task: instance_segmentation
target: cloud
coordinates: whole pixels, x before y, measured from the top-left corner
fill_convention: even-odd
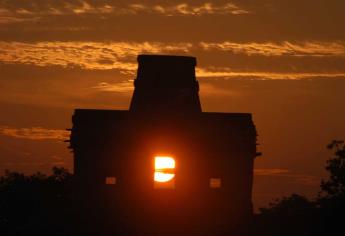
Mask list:
[[[0,127],[0,135],[16,138],[34,140],[61,140],[61,141],[65,140],[69,138],[70,132],[65,130],[49,129],[44,128],[40,127],[20,128],[17,128],[11,127],[4,126]]]
[[[177,4],[169,3],[158,4],[136,3],[132,3],[122,4],[117,1],[109,1],[105,2],[99,1],[68,1],[64,0],[56,2],[46,1],[36,1],[30,1],[30,4],[24,3],[19,3],[15,1],[0,1],[0,24],[18,23],[19,22],[37,20],[42,20],[51,16],[80,15],[98,15],[102,16],[113,15],[127,15],[150,14],[154,14],[166,16],[183,16],[220,15],[224,15],[228,14],[235,15],[247,14],[251,12],[242,8],[235,4],[230,2],[219,5],[208,2],[202,3],[198,5],[191,5],[187,3],[181,3]]]
[[[187,1],[175,0],[169,1],[129,0],[125,1],[107,0],[67,0],[51,1],[33,0],[29,1],[21,0],[0,0],[0,16],[2,24],[10,24],[0,28],[3,38],[13,40],[40,40],[44,39],[67,40],[87,40],[94,39],[107,40],[115,38],[119,40],[180,40],[191,39],[217,41],[221,40],[250,41],[257,40],[262,42],[286,40],[290,41],[313,40],[345,40],[345,34],[338,22],[344,22],[345,16],[342,11],[345,4],[343,0],[335,0],[327,3],[323,0],[315,0],[312,5],[306,1],[288,0],[270,1],[257,1],[221,0],[217,1],[199,0]]]
[[[57,11],[61,14],[63,14],[64,11],[62,10],[69,10],[74,13],[77,14],[103,14],[113,13],[114,11],[114,7],[108,4],[106,4],[99,6],[94,6],[89,3],[85,1],[81,1],[80,4],[74,5],[68,2],[64,5],[67,6],[63,9],[57,9]]]
[[[261,43],[207,43],[203,42],[194,44],[187,42],[174,43],[152,42],[118,42],[114,41],[108,42],[68,41],[67,42],[55,41],[35,42],[29,43],[0,41],[0,62],[10,64],[22,64],[40,66],[57,66],[90,70],[116,70],[125,75],[134,75],[137,68],[136,58],[138,54],[164,54],[183,55],[196,54],[205,52],[207,56],[209,51],[216,52],[230,51],[231,53],[249,55],[259,54],[265,58],[270,58],[271,56],[283,58],[285,67],[290,69],[283,71],[277,71],[273,68],[267,67],[257,69],[236,63],[239,68],[228,66],[216,67],[217,60],[209,61],[210,65],[204,64],[197,68],[196,75],[201,78],[210,78],[214,77],[223,78],[230,78],[243,77],[257,79],[293,79],[316,78],[322,77],[327,78],[332,78],[345,77],[345,70],[341,67],[337,66],[334,70],[327,70],[328,66],[331,69],[340,63],[328,63],[324,68],[316,67],[309,69],[300,65],[298,70],[294,69],[294,65],[291,60],[286,60],[292,57],[295,58],[303,56],[304,61],[311,58],[320,58],[320,60],[325,57],[340,61],[345,57],[345,42],[331,42],[327,44],[321,42],[293,44],[289,42],[260,44]],[[120,87],[108,84],[100,84],[94,88],[104,91],[126,91],[130,90],[130,85],[122,83]],[[261,59],[255,57],[256,62]],[[237,57],[233,54],[228,56]],[[250,55],[247,59],[247,66]],[[315,63],[314,59],[311,63]]]
[[[16,13],[16,11],[14,12],[11,10],[1,6],[1,2],[0,4],[0,24],[17,23],[27,21],[36,21],[40,18],[33,16],[31,16],[30,12],[27,11],[23,9],[18,9]]]
[[[24,2],[12,1],[0,1],[0,24],[7,24],[34,20],[38,21],[51,16],[60,16],[69,15],[76,14],[74,15],[89,14],[108,14],[113,12],[115,8],[110,5],[106,4],[98,5],[92,4],[86,1],[63,1],[55,2],[47,1],[39,1],[30,1],[30,4]]]
[[[345,43],[340,41],[338,42],[314,42],[294,43],[286,41],[279,43],[275,43],[271,42],[263,43],[250,42],[246,43],[239,43],[226,41],[221,43],[203,42],[200,43],[201,48],[205,50],[213,50],[230,52],[238,54],[254,55],[273,56],[311,56],[315,57],[332,56],[338,56],[345,57]]]
[[[254,175],[257,176],[262,176],[281,177],[291,179],[292,182],[296,182],[307,186],[316,186],[320,184],[321,177],[310,175],[305,174],[295,173],[287,169],[273,168],[271,169],[254,169]]]
[[[157,54],[164,53],[187,53],[192,46],[190,43],[172,43],[172,44],[156,42],[144,42],[140,43],[122,42],[111,42],[107,43],[99,42],[41,42],[33,43],[11,42],[6,42],[2,41],[0,44],[0,62],[11,63],[30,64],[40,66],[58,65],[65,67],[79,67],[85,69],[97,69],[101,70],[114,69],[118,69],[124,73],[132,73],[136,70],[137,66],[135,59],[138,54],[147,53]]]
[[[158,13],[165,15],[173,16],[174,15],[188,15],[199,16],[204,15],[219,14],[223,15],[228,14],[238,15],[243,14],[247,14],[251,13],[247,10],[241,8],[233,3],[226,3],[222,5],[215,5],[212,3],[208,2],[197,6],[193,6],[186,3],[183,3],[175,5],[170,6],[158,5],[151,6],[148,8],[139,8],[142,10],[147,9],[151,12]]]
[[[239,92],[234,89],[228,88],[221,86],[216,86],[216,84],[209,82],[202,81],[202,83],[200,83],[201,91],[199,92],[203,95],[201,96],[234,96],[239,95]]]
[[[217,68],[212,67],[208,68],[197,68],[196,73],[197,77],[204,78],[240,78],[245,77],[243,78],[261,79],[263,80],[268,79],[275,80],[279,79],[286,80],[284,79],[293,80],[303,79],[322,78],[341,78],[345,77],[345,72],[335,73],[296,73],[293,72],[289,73],[285,73],[257,71],[234,71],[230,68]]]
[[[133,91],[134,87],[133,82],[133,80],[127,80],[129,81],[124,81],[117,83],[112,83],[112,84],[105,82],[101,82],[96,86],[92,88],[102,91],[110,92],[127,93]]]
[[[254,174],[258,176],[265,176],[280,175],[289,173],[290,171],[287,169],[271,168],[273,169],[254,169]]]

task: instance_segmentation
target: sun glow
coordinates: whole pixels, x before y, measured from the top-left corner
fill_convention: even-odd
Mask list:
[[[155,164],[154,181],[157,182],[167,182],[172,180],[175,176],[174,172],[175,168],[175,159],[169,156],[156,156],[155,159]]]
[[[154,180],[157,182],[167,182],[173,179],[175,175],[173,174],[168,174],[159,172],[155,172],[154,175]]]

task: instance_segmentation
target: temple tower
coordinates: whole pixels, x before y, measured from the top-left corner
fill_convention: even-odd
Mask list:
[[[185,112],[189,113],[194,112],[201,112],[201,107],[198,93],[199,91],[199,85],[196,79],[195,74],[196,58],[192,57],[182,56],[147,55],[146,55],[138,55],[138,66],[137,77],[134,83],[135,88],[130,106],[130,111],[139,112]]]
[[[198,94],[199,86],[195,76],[196,58],[184,56],[156,55],[139,55],[137,76],[134,82],[135,88],[129,110],[112,110],[76,109],[72,118],[73,124],[70,143],[74,154],[74,179],[78,210],[78,224],[83,232],[76,235],[244,235],[242,230],[247,229],[253,214],[252,199],[253,169],[254,160],[257,155],[256,148],[256,129],[250,113],[234,113],[202,112]],[[155,165],[164,159],[169,166]]]

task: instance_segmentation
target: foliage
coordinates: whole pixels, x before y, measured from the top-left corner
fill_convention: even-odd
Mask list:
[[[345,146],[344,141],[339,141],[335,140],[326,147],[334,151],[335,157],[328,160],[325,168],[329,172],[330,176],[329,180],[325,181],[324,179],[321,183],[321,190],[322,190],[321,194],[324,194],[328,198],[345,198]]]
[[[71,186],[72,180],[72,176],[66,169],[62,168],[54,167],[52,175],[48,176],[39,172],[28,176],[17,172],[5,171],[5,175],[0,178],[0,234],[5,235],[10,232],[13,234],[20,234],[24,232],[40,232],[49,230],[54,228],[60,219],[66,218],[66,213],[69,209],[72,195]]]
[[[6,171],[4,176],[0,177],[0,235],[33,235],[37,234],[52,235],[76,235],[73,232],[75,225],[71,219],[81,213],[80,209],[73,212],[73,177],[66,169],[54,167],[52,175],[47,176],[39,172],[29,176],[14,172]],[[335,140],[326,147],[334,151],[334,157],[328,160],[325,167],[329,174],[329,179],[321,182],[321,191],[317,200],[313,202],[301,195],[295,194],[275,200],[268,207],[260,209],[260,214],[255,215],[251,229],[253,235],[278,235],[282,236],[315,235],[332,235],[338,232],[342,232],[342,222],[345,209],[345,142]]]
[[[280,199],[276,199],[273,203],[270,203],[268,208],[261,208],[259,209],[261,213],[262,214],[278,214],[293,215],[297,214],[301,212],[307,211],[314,208],[316,204],[312,202],[305,197],[297,194],[292,194],[288,197],[284,197]]]
[[[339,232],[343,231],[342,225],[345,209],[345,145],[343,141],[333,140],[326,148],[334,150],[334,157],[328,160],[325,167],[330,176],[328,180],[322,180],[320,185],[321,191],[316,201],[310,201],[305,197],[300,195],[294,194],[288,197],[284,197],[269,204],[269,207],[260,209],[260,213],[255,220],[255,231],[254,235],[334,235]]]
[[[316,220],[313,216],[317,214],[317,210],[315,202],[310,201],[306,197],[296,194],[291,194],[290,196],[277,199],[273,202],[269,204],[268,208],[259,208],[260,214],[256,217],[255,228],[255,232],[253,232],[253,235],[282,235],[280,236],[289,235],[314,235],[314,230],[311,226],[315,224],[317,219]]]

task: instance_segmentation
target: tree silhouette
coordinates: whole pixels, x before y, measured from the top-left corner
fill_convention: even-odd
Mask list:
[[[66,229],[71,213],[72,185],[72,175],[66,169],[54,167],[52,175],[48,176],[38,172],[29,176],[17,172],[5,171],[5,175],[0,177],[0,235],[27,235],[38,234],[53,235],[62,234]]]
[[[330,177],[328,181],[322,180],[321,185],[321,190],[322,190],[321,194],[324,194],[328,198],[345,198],[345,146],[344,141],[333,140],[327,147],[327,148],[335,151],[334,154],[336,156],[328,160],[326,166],[326,170],[330,173]]]
[[[345,208],[345,146],[343,141],[334,140],[326,147],[329,149],[334,151],[334,157],[328,160],[325,167],[329,174],[330,175],[328,180],[322,180],[320,187],[321,187],[321,191],[319,194],[318,204],[320,208],[321,212],[321,220],[323,223],[323,231],[329,234],[333,234],[344,231],[343,224]]]
[[[290,196],[277,199],[274,202],[270,203],[268,207],[259,209],[260,214],[255,217],[255,232],[251,235],[280,235],[284,236],[297,235],[314,235],[314,230],[311,226],[316,223],[316,219],[314,217],[317,212],[316,204],[305,197],[297,194],[291,194]]]
[[[325,168],[330,175],[328,180],[322,180],[320,186],[321,190],[316,201],[310,201],[305,197],[297,194],[293,194],[288,197],[284,197],[276,200],[267,207],[260,209],[260,214],[255,217],[255,225],[253,235],[329,235],[336,235],[336,233],[343,232],[343,223],[345,208],[345,146],[343,141],[334,140],[326,147],[334,152],[334,157],[328,160]]]
[[[73,187],[73,175],[63,168],[54,167],[50,176],[38,172],[29,176],[16,172],[6,171],[4,176],[0,177],[0,235],[79,235],[74,232],[79,232],[73,218],[77,218],[83,212],[87,212],[86,209],[74,209]],[[278,235],[282,236],[339,235],[344,231],[343,226],[345,207],[345,142],[335,140],[326,147],[334,151],[334,156],[328,160],[325,167],[329,174],[329,179],[321,181],[320,186],[321,190],[317,199],[312,201],[303,196],[295,194],[275,200],[265,208],[260,208],[259,213],[254,216],[253,224],[250,228],[253,236],[262,235],[269,236]]]

